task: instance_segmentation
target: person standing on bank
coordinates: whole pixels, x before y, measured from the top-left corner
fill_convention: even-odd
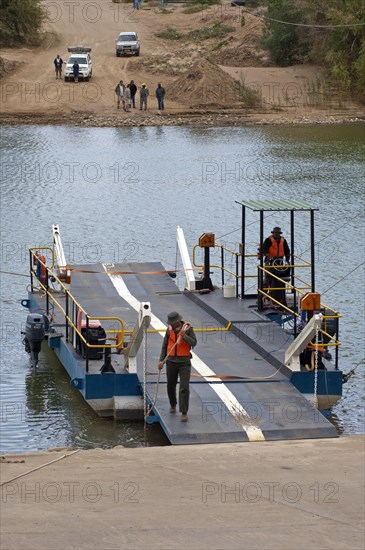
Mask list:
[[[77,60],[76,59],[73,65],[73,69],[74,81],[76,83],[78,83],[79,75],[79,64]]]
[[[164,110],[164,104],[165,90],[161,85],[161,83],[158,83],[156,90],[156,96],[158,104],[158,110],[160,111]]]
[[[182,317],[179,313],[174,311],[169,314],[167,319],[168,327],[164,337],[158,367],[160,371],[166,361],[167,387],[167,391],[170,404],[170,413],[175,413],[177,402],[176,389],[178,378],[180,382],[179,393],[179,410],[181,413],[181,421],[184,422],[188,421],[189,397],[190,393],[189,386],[191,371],[191,350],[197,343],[196,336],[192,327],[187,323],[183,321]]]
[[[135,108],[135,98],[137,91],[137,86],[134,82],[134,80],[131,80],[129,86],[129,87],[131,94],[131,99],[132,107]]]
[[[146,109],[147,111],[147,99],[149,95],[149,91],[145,83],[142,83],[142,87],[140,89],[140,110],[143,110],[143,106],[145,111]]]
[[[55,59],[54,58],[55,71],[56,75],[56,79],[61,79],[62,77],[62,66],[64,62],[63,63],[62,57],[61,59],[58,53]]]
[[[127,86],[125,88],[125,96],[124,94],[125,100],[125,111],[130,112],[131,106],[131,97],[130,86],[128,83]]]
[[[115,89],[115,93],[117,97],[117,109],[121,108],[120,107],[120,103],[122,102],[122,106],[125,111],[125,87],[123,81],[124,80],[120,80],[118,84],[116,85]]]

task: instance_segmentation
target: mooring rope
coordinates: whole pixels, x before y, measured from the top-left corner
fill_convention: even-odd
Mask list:
[[[19,478],[30,474],[31,473],[47,466],[63,459],[71,456],[79,452],[82,449],[78,449],[68,454],[63,455],[49,462],[34,468],[16,476],[9,480],[5,481],[0,484],[0,486],[2,486],[9,483],[14,481]]]

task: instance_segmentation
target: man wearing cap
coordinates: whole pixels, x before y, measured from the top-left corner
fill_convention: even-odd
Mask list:
[[[145,83],[142,83],[142,85],[140,91],[140,110],[147,110],[147,99],[149,95],[149,91]]]
[[[170,403],[170,413],[175,413],[177,402],[176,389],[178,378],[180,379],[179,396],[179,409],[181,413],[181,421],[185,423],[188,419],[187,415],[189,406],[189,385],[191,370],[191,349],[198,343],[193,329],[189,324],[183,321],[182,317],[178,312],[174,311],[169,314],[167,319],[168,327],[164,337],[158,367],[161,370],[166,361],[167,387],[167,391]]]

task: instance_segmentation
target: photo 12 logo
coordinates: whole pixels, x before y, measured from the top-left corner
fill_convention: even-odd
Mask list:
[[[32,483],[24,482],[12,482],[6,483],[1,486],[1,501],[3,504],[12,503],[17,500],[24,504],[31,504],[43,502],[50,504],[54,504],[62,501],[72,504],[82,501],[92,504],[102,501],[108,501],[112,503],[139,504],[139,485],[133,481],[121,483],[117,482],[110,485],[93,481],[89,481],[84,483],[73,481],[53,482],[47,482],[43,483],[39,482]]]
[[[99,2],[79,0],[80,1],[66,0],[62,2],[50,1],[44,3],[43,7],[47,20],[52,23],[57,23],[61,21],[65,21],[72,24],[77,21],[81,21],[87,24],[95,24],[104,20],[110,22],[110,14],[112,14],[113,22],[118,23],[122,22],[127,23],[136,23],[138,20],[138,9],[135,2],[131,3],[117,2]]]

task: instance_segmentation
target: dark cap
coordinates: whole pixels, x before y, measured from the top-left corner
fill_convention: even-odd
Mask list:
[[[278,233],[282,234],[281,228],[279,227],[274,227],[272,231],[272,233],[278,232]]]
[[[170,313],[169,312],[167,320],[168,324],[173,325],[182,320],[182,316],[177,312],[175,311]]]

